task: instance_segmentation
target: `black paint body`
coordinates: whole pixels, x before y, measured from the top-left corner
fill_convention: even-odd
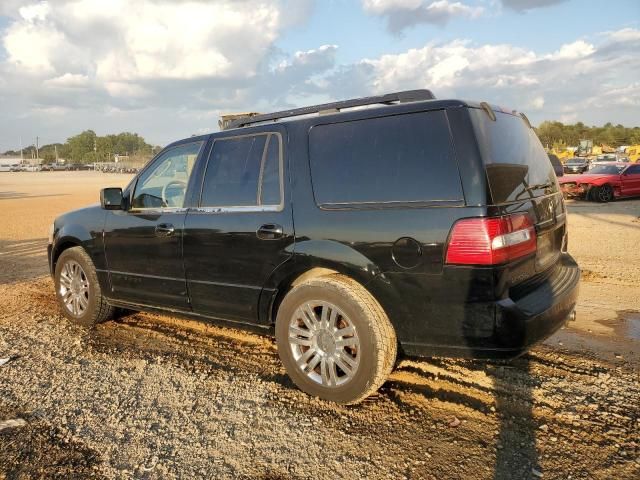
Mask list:
[[[402,351],[414,355],[442,354],[481,357],[514,357],[559,328],[576,305],[580,269],[566,252],[566,211],[559,191],[516,201],[497,203],[493,199],[469,111],[479,105],[455,100],[433,100],[298,119],[232,130],[183,140],[167,147],[197,141],[204,141],[190,179],[184,210],[141,214],[128,209],[136,178],[124,191],[124,210],[102,210],[98,205],[68,213],[55,220],[53,244],[49,248],[51,272],[61,251],[72,245],[84,246],[94,261],[102,289],[113,304],[138,309],[162,309],[219,322],[241,323],[250,328],[272,328],[278,304],[295,278],[317,267],[345,274],[360,282],[380,303],[394,325]],[[318,206],[314,197],[309,156],[309,133],[318,125],[426,111],[442,111],[449,126],[450,141],[463,195],[457,200],[418,204]],[[199,209],[199,196],[210,148],[216,139],[259,132],[279,133],[283,143],[283,203],[278,211],[206,212]],[[509,264],[496,267],[447,266],[444,262],[446,244],[454,223],[460,218],[504,215],[515,212],[529,212],[536,221],[536,233],[554,238],[552,259],[542,269],[535,254]],[[282,225],[282,236],[274,240],[259,239],[255,231],[264,224]],[[170,224],[176,229],[173,236],[158,236],[155,231],[158,224]]]

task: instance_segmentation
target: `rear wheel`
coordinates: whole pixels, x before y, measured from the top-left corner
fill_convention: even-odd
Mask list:
[[[114,312],[114,308],[108,304],[105,298],[103,297],[92,260],[82,247],[73,247],[64,251],[57,260],[54,278],[56,293],[56,297],[64,315],[74,323],[88,327],[105,321],[111,318]]]
[[[279,355],[287,372],[295,384],[306,393],[331,401],[347,404],[357,403],[376,391],[384,382],[391,371],[396,360],[397,344],[395,332],[388,318],[379,304],[367,290],[356,282],[342,275],[336,274],[312,279],[295,287],[285,297],[278,311],[276,323],[276,338]]]
[[[608,202],[614,200],[613,190],[611,186],[605,184],[595,189],[594,195],[597,201],[602,202]]]

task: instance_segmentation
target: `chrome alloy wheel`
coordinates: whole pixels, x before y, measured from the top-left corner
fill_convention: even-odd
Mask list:
[[[357,372],[360,360],[360,343],[355,326],[343,312],[336,306],[328,302],[312,301],[303,304],[295,311],[289,323],[288,338],[291,350],[297,367],[312,380],[326,387],[335,387],[343,385],[352,379]]]
[[[65,306],[70,313],[76,317],[83,316],[89,305],[89,281],[84,271],[78,262],[69,259],[64,265],[60,273],[59,282],[59,294]]]

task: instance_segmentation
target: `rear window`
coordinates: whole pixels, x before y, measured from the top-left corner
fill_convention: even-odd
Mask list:
[[[309,135],[310,162],[315,200],[320,205],[412,203],[442,201],[461,201],[463,197],[458,171],[452,148],[447,119],[444,111],[434,111],[314,126]]]
[[[491,120],[484,110],[471,108],[469,110],[485,167],[489,186],[494,203],[501,203],[522,200],[552,192],[557,192],[557,183],[553,168],[543,147],[533,129],[528,127],[521,117],[495,111],[496,121]]]

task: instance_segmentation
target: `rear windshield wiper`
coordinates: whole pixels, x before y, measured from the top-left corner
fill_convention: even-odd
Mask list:
[[[535,185],[525,186],[525,189],[528,191],[539,189],[544,189],[549,188],[553,186],[553,183],[549,182],[545,182],[547,183],[533,184]]]
[[[524,188],[517,194],[514,200],[519,200],[523,194],[529,194],[530,197],[533,198],[531,191],[539,189],[545,189],[550,188],[554,184],[551,182],[549,182],[531,185],[527,185],[526,182],[521,182],[524,184]]]

